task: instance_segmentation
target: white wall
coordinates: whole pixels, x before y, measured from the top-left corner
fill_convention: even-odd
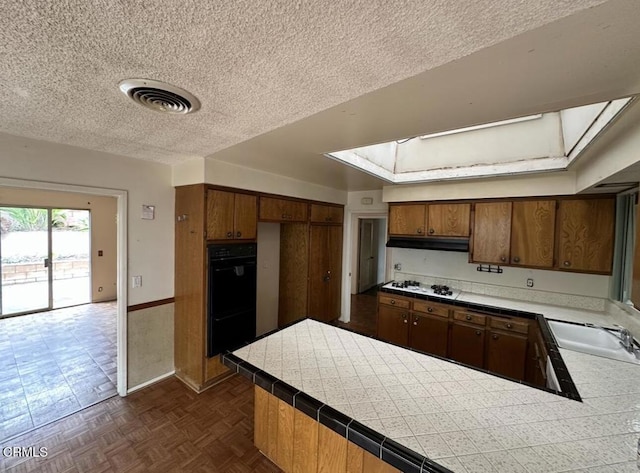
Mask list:
[[[128,191],[128,265],[129,275],[142,275],[143,287],[128,290],[129,305],[172,297],[174,293],[173,275],[174,243],[174,190],[171,183],[171,170],[170,166],[75,147],[28,139],[0,133],[0,177],[124,190]],[[156,205],[156,220],[144,220],[140,219],[142,203]]]
[[[547,113],[538,119],[442,136],[438,136],[425,139],[416,138],[405,143],[398,145],[395,172],[399,173],[435,169],[460,167],[484,164],[511,162],[535,158],[564,156],[559,113]]]
[[[278,328],[279,273],[280,243],[280,224],[259,222],[258,226],[257,239],[258,248],[257,259],[257,321],[256,334],[260,335]]]
[[[393,248],[391,257],[393,264],[400,263],[402,267],[401,272],[450,279],[524,289],[528,289],[526,285],[527,278],[535,279],[533,290],[601,298],[608,298],[610,276],[575,273],[565,273],[558,271],[540,270],[509,267],[503,267],[503,274],[480,272],[476,270],[478,264],[469,264],[469,253]]]

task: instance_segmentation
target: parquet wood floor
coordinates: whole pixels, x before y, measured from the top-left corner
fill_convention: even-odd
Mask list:
[[[346,323],[338,321],[333,322],[338,326],[346,328],[368,336],[376,337],[376,321],[377,299],[377,288],[363,293],[351,296],[351,307],[350,322]]]
[[[240,376],[235,376],[198,395],[173,378],[158,383],[124,398],[114,397],[10,441],[7,445],[0,445],[0,472],[20,473],[33,471],[74,473],[141,472],[160,472],[265,473],[281,471],[253,446],[253,384]],[[9,457],[3,455],[4,447],[47,447],[47,458],[31,458]]]

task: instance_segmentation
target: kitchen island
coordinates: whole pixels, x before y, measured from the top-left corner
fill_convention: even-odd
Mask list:
[[[226,365],[254,381],[259,388],[299,410],[366,451],[401,471],[520,472],[589,471],[594,473],[637,472],[636,447],[640,431],[640,366],[579,353],[560,350],[563,358],[583,401],[581,402],[442,359],[395,346],[342,329],[307,319],[258,340],[222,358]],[[345,463],[330,471],[349,471]]]

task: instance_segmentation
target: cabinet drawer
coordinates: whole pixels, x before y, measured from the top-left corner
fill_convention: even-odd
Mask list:
[[[464,321],[468,323],[479,325],[485,325],[487,316],[481,314],[466,312],[455,311],[454,314],[454,320]]]
[[[404,308],[408,309],[410,305],[410,301],[405,299],[396,297],[389,296],[385,296],[379,295],[379,303],[396,307],[400,308]]]
[[[490,320],[490,326],[494,328],[517,333],[527,334],[529,330],[529,323],[522,321],[517,321],[510,319],[491,317]]]
[[[433,315],[444,317],[449,317],[449,307],[443,306],[425,301],[413,301],[413,310],[417,312],[427,313]]]

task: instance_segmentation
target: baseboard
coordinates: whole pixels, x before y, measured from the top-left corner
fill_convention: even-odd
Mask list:
[[[174,375],[176,370],[172,370],[172,371],[164,374],[145,382],[128,389],[126,394],[130,394],[153,384],[168,378]]]

